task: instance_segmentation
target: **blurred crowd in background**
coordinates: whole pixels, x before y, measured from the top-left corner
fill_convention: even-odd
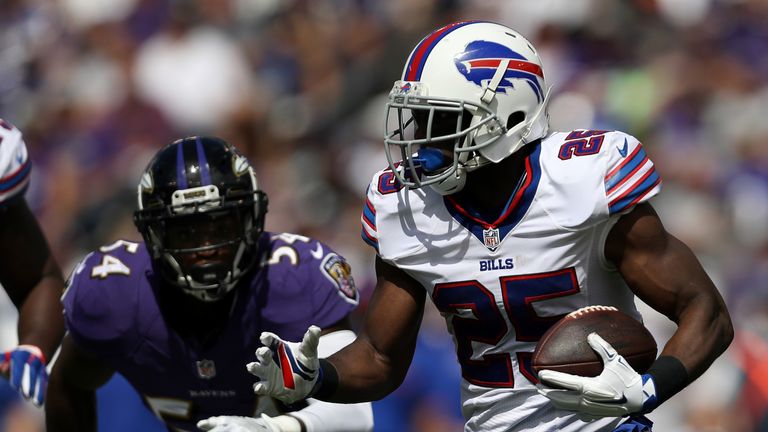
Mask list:
[[[131,220],[139,174],[156,150],[173,139],[190,134],[214,134],[231,141],[250,157],[270,201],[266,229],[308,235],[326,242],[348,258],[365,302],[374,285],[373,252],[359,237],[364,192],[374,172],[386,166],[382,143],[385,99],[412,47],[432,29],[456,20],[487,20],[503,23],[525,34],[539,50],[548,84],[554,86],[549,115],[555,130],[582,128],[622,130],[640,138],[664,180],[664,190],[654,203],[668,229],[694,249],[725,298],[737,330],[733,345],[700,380],[650,415],[658,431],[768,431],[768,2],[761,0],[250,0],[3,0],[0,10],[0,116],[23,130],[33,163],[32,183],[26,194],[65,273],[88,251],[119,238],[139,240]],[[463,422],[459,410],[459,371],[442,318],[430,308],[423,324],[417,355],[404,386],[375,406],[377,431],[461,431]],[[0,399],[9,432],[40,430],[40,412],[22,404],[15,406],[0,388]],[[15,311],[0,300],[0,350],[15,343]],[[665,318],[641,305],[647,324],[662,345],[674,329]]]

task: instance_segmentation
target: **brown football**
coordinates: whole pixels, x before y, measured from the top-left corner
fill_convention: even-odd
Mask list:
[[[546,369],[584,376],[598,376],[603,370],[602,360],[587,342],[587,336],[594,331],[612,345],[617,352],[622,355],[637,372],[644,373],[656,359],[657,345],[653,336],[641,322],[613,307],[607,306],[589,306],[570,313],[553,325],[539,340],[532,357],[532,365],[536,375],[541,370]]]

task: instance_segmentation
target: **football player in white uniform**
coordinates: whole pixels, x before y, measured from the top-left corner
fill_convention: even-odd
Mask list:
[[[0,374],[7,376],[12,387],[18,389],[23,396],[37,405],[42,405],[47,381],[46,360],[51,358],[64,335],[64,327],[60,297],[64,289],[64,281],[59,267],[52,255],[37,221],[28,207],[23,195],[29,183],[31,167],[27,150],[20,131],[0,118],[0,282],[19,312],[18,328],[19,344],[16,348],[0,354]]]
[[[435,30],[415,47],[389,97],[385,144],[390,168],[377,173],[370,184],[362,216],[362,236],[377,252],[376,268],[378,280],[362,331],[355,342],[326,360],[298,356],[300,365],[316,374],[280,370],[265,347],[249,369],[260,378],[254,391],[291,401],[308,396],[340,403],[380,399],[401,385],[411,360],[426,297],[440,310],[453,337],[462,371],[462,399],[467,431],[591,431],[615,429],[649,430],[648,420],[640,417],[696,379],[731,342],[733,329],[724,302],[692,252],[665,229],[648,200],[660,191],[661,179],[637,138],[617,131],[589,130],[550,133],[546,108],[549,94],[539,58],[532,44],[512,29],[488,22],[459,22]],[[641,320],[634,303],[635,295],[675,322],[679,327],[647,374],[640,375],[600,337],[590,336],[589,343],[605,361],[603,374],[589,379],[544,370],[537,378],[530,369],[530,358],[536,343],[550,326],[569,312],[588,305],[611,305]],[[283,376],[293,376],[291,389],[284,385]]]

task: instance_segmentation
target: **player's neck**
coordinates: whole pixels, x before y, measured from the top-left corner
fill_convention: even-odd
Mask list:
[[[511,196],[515,191],[520,179],[524,172],[526,152],[518,152],[496,164],[490,164],[468,174],[466,185],[463,190],[453,196],[457,201],[470,207],[484,215],[492,217],[498,216],[505,208]]]

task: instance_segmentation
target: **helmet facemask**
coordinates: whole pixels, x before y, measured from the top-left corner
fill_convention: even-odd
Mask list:
[[[220,300],[236,286],[241,277],[253,267],[257,260],[257,244],[263,226],[267,203],[265,194],[257,189],[255,176],[249,165],[242,178],[235,177],[226,169],[217,183],[183,189],[168,188],[160,192],[153,178],[154,169],[151,163],[139,186],[139,207],[134,216],[134,220],[154,260],[157,271],[168,282],[201,301],[209,302]]]
[[[503,136],[507,129],[494,112],[481,105],[461,100],[427,96],[426,86],[397,81],[390,95],[387,107],[385,150],[388,161],[399,181],[408,187],[417,188],[429,185],[443,194],[452,193],[462,188],[466,173],[482,166],[485,162],[477,151]]]

